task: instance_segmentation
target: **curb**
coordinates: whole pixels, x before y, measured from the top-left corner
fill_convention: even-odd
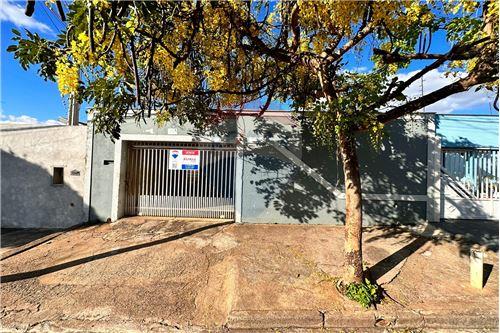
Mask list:
[[[238,331],[270,329],[277,328],[299,328],[320,329],[324,327],[324,314],[317,310],[292,310],[280,311],[258,310],[251,310],[247,311],[243,310],[234,310],[229,313],[227,321],[227,328],[231,331],[236,330]]]
[[[242,332],[279,330],[341,330],[360,330],[364,332],[376,332],[391,329],[484,329],[498,330],[499,319],[496,313],[469,314],[435,312],[429,312],[424,314],[408,311],[387,314],[376,311],[367,311],[361,310],[354,313],[348,313],[313,310],[289,310],[283,311],[249,310],[235,310],[229,314],[226,328],[230,331]]]

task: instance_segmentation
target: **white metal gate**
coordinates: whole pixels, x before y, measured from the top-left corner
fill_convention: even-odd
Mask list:
[[[213,143],[178,143],[144,142],[130,142],[128,150],[126,184],[126,215],[164,216],[169,217],[190,217],[234,219],[235,168],[236,162],[236,154],[234,145]],[[198,170],[179,170],[170,168],[170,150],[199,150],[199,165]]]
[[[500,198],[499,191],[498,162],[498,149],[484,148],[443,148],[442,152],[441,181],[442,179],[441,194],[441,218],[450,219],[498,219],[500,212],[498,209],[498,202]]]
[[[455,181],[458,182],[471,198],[480,199],[499,199],[498,166],[498,149],[488,148],[479,149],[475,148],[462,149],[442,148],[442,165],[443,171]]]

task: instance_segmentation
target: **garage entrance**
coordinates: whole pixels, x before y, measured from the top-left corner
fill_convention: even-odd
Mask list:
[[[212,143],[130,142],[128,146],[126,183],[125,212],[128,216],[140,215],[145,216],[184,217],[214,218],[234,219],[235,177],[236,154],[235,146],[231,144]]]

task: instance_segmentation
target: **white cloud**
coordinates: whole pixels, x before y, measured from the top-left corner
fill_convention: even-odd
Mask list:
[[[53,31],[47,25],[43,23],[38,21],[32,17],[29,17],[24,14],[24,8],[19,5],[7,0],[0,0],[0,21],[7,21],[12,23],[17,26],[36,30],[47,33]],[[37,4],[39,6],[44,5],[42,1]]]
[[[56,120],[51,119],[44,121],[40,121],[37,119],[33,117],[25,115],[16,116],[14,115],[8,115],[0,114],[0,123],[28,124],[37,125],[62,125],[64,124]]]
[[[450,96],[433,104],[426,107],[424,111],[428,112],[447,113],[460,110],[465,110],[486,105],[493,100],[491,93],[484,89],[482,89],[476,92],[474,87],[467,91]],[[427,94],[443,87],[459,79],[458,77],[454,77],[452,76],[446,77],[444,73],[437,70],[432,70],[423,77],[423,95]],[[422,95],[422,80],[417,80],[410,85],[403,93],[410,98],[416,98]],[[414,75],[418,71],[414,71],[406,74],[402,74],[398,75],[399,79],[404,81]]]
[[[354,68],[355,71],[359,73],[365,73],[369,71],[369,68],[365,66],[362,66]]]
[[[64,125],[63,123],[57,120],[50,119],[43,122],[43,124],[50,125]]]

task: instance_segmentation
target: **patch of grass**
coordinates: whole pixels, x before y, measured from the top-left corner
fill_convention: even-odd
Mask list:
[[[378,285],[371,283],[367,278],[363,283],[350,283],[345,285],[341,285],[339,289],[348,298],[358,303],[365,308],[368,308],[372,305],[379,303],[381,299],[381,291]]]

